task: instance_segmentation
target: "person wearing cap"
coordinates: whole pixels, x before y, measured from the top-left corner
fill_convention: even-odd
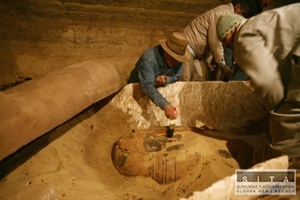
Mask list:
[[[134,69],[131,72],[127,83],[135,83],[139,82],[144,93],[149,97],[152,102],[161,108],[165,112],[165,116],[170,119],[177,119],[177,113],[173,106],[163,97],[157,89],[159,87],[163,87],[176,82],[179,78],[181,74],[182,70],[182,63],[191,60],[191,54],[187,48],[188,42],[186,37],[182,34],[178,32],[174,32],[166,39],[159,40],[159,44],[147,50],[139,59],[136,64]]]
[[[207,78],[205,64],[209,71],[216,71],[215,66],[223,71],[229,76],[233,75],[230,67],[226,66],[224,58],[223,48],[221,44],[216,35],[216,25],[218,17],[224,14],[233,13],[244,15],[248,12],[250,5],[249,0],[232,0],[232,2],[225,4],[220,5],[198,16],[194,19],[182,30],[183,34],[187,37],[189,41],[189,45],[188,47],[192,54],[193,58],[190,62],[184,63],[183,70],[182,74],[180,78],[181,81],[200,81],[209,79],[213,78]]]
[[[282,155],[288,155],[290,159],[295,159],[300,157],[300,25],[300,19],[298,15],[300,8],[300,3],[296,3],[274,9],[265,11],[247,20],[239,15],[224,15],[219,18],[217,24],[217,35],[219,40],[227,47],[233,48],[235,60],[242,69],[249,77],[254,91],[258,96],[265,107],[270,112],[269,131],[269,138],[265,144],[255,152],[254,157],[254,163]]]
[[[246,74],[237,66],[234,60],[234,58],[233,53],[231,49],[226,47],[222,47],[224,48],[224,58],[226,65],[230,67],[233,73],[232,74],[230,77],[223,71],[221,73],[220,80],[225,81],[223,82],[234,81],[243,81],[248,80],[248,78]],[[250,7],[248,12],[243,15],[244,17],[249,18],[253,17],[253,16],[263,12],[264,8],[270,4],[272,0],[250,0]]]
[[[231,77],[228,77],[226,73],[223,71],[221,71],[221,73],[220,80],[225,81],[223,82],[234,81],[243,81],[248,80],[248,76],[237,66],[234,60],[234,58],[233,53],[231,49],[226,47],[222,47],[224,48],[224,58],[226,65],[230,67],[233,73]],[[250,7],[249,12],[247,12],[244,16],[244,17],[249,18],[253,17],[253,16],[263,12],[264,8],[270,4],[272,0],[250,0]]]

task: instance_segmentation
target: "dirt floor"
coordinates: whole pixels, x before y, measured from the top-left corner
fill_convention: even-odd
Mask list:
[[[90,106],[71,119],[27,145],[15,153],[0,162],[0,200],[31,199],[73,199],[143,200],[178,199],[189,197],[196,191],[203,191],[222,179],[234,175],[236,169],[252,167],[253,148],[248,144],[257,145],[264,141],[265,134],[240,135],[235,133],[214,131],[206,126],[185,127],[181,124],[176,126],[173,137],[167,138],[166,125],[161,125],[137,128],[145,118],[151,123],[164,121],[163,112],[153,105],[149,105],[149,101],[138,89],[138,85],[128,85],[120,91]],[[196,88],[211,88],[211,97],[216,96],[218,90],[214,91],[213,88],[219,88],[218,83],[208,83],[177,83],[161,90],[166,96],[169,90],[179,94],[184,91],[184,85],[189,85],[189,89],[198,84]],[[233,121],[229,119],[231,107],[227,107],[220,111],[226,118],[226,122],[236,126],[242,126],[248,123],[241,115],[252,116],[251,113],[243,112],[235,108],[235,115],[240,114],[240,116]],[[251,102],[252,110],[259,114],[259,103],[251,98],[250,91],[239,90],[239,98],[248,98]],[[137,134],[145,134],[151,138],[159,138],[158,146],[151,146],[157,151],[144,150],[146,138]],[[126,162],[118,164],[115,145],[117,141],[126,142],[116,147],[130,153],[120,159]],[[248,87],[242,83],[229,83],[223,86],[224,91],[234,86]],[[236,97],[226,93],[220,100],[214,97],[215,103],[228,100],[227,96]],[[194,112],[206,113],[195,109],[192,104],[188,104],[192,110],[188,116],[192,116]],[[185,101],[182,100],[177,112],[184,111]],[[205,118],[211,118],[215,112],[211,109]],[[207,90],[194,90],[195,94],[207,93]],[[198,99],[198,105],[206,105],[205,100]],[[243,100],[243,107],[248,108],[249,102]],[[251,132],[258,133],[255,128],[251,126]],[[222,193],[217,189],[217,193],[222,197]],[[156,115],[155,119],[146,117]],[[195,95],[187,98],[196,99]],[[149,152],[149,156],[142,156]],[[139,123],[132,119],[138,119]],[[141,108],[141,113],[137,112]],[[164,178],[159,177],[164,174]]]
[[[195,141],[193,148],[198,148],[201,155],[199,163],[186,176],[175,182],[166,184],[159,184],[150,177],[137,176],[129,177],[120,174],[114,165],[111,157],[111,153],[114,143],[125,134],[131,133],[134,128],[127,123],[129,116],[110,104],[111,96],[89,107],[68,121],[49,132],[0,162],[0,200],[23,200],[50,199],[75,200],[79,199],[88,200],[98,199],[113,200],[170,200],[183,198],[192,195],[194,191],[200,191],[207,188],[217,181],[233,174],[237,168],[247,168],[252,166],[251,161],[252,149],[241,140],[220,138],[223,133],[218,133],[203,129],[187,129],[181,130],[180,134],[186,134]],[[2,62],[0,70],[0,91],[8,85],[38,78],[50,71],[87,60],[96,60],[107,61],[117,66],[123,74],[127,76],[140,55],[148,48],[156,44],[159,39],[164,38],[174,31],[181,30],[198,14],[228,1],[224,0],[204,1],[185,0],[169,1],[131,1],[131,6],[124,1],[83,1],[79,0],[43,1],[31,0],[21,1],[11,0],[0,3],[1,17],[0,28],[1,44],[0,57]],[[275,8],[279,4],[287,3],[292,1],[274,0]],[[262,199],[278,199],[278,197],[265,197]],[[285,198],[298,199],[298,195]]]
[[[200,159],[197,165],[179,180],[166,184],[160,184],[150,177],[136,176],[130,177],[120,174],[114,165],[111,155],[114,143],[125,134],[131,133],[133,129],[127,121],[129,116],[110,104],[111,96],[91,106],[73,118],[20,150],[16,153],[2,161],[0,166],[1,170],[0,195],[0,200],[31,199],[63,199],[67,200],[82,199],[137,200],[179,199],[192,195],[194,191],[202,191],[209,187],[216,182],[235,173],[235,169],[251,167],[252,149],[245,143],[239,140],[221,138],[222,133],[214,132],[200,128],[177,127],[174,134],[181,134],[190,139],[189,145],[200,153]],[[166,127],[155,127],[161,130]]]
[[[203,129],[182,129],[177,131],[193,138],[195,144],[194,148],[198,148],[201,155],[200,161],[195,168],[179,181],[167,184],[160,184],[151,178],[139,176],[129,177],[120,174],[113,164],[111,157],[112,145],[123,135],[132,132],[132,128],[127,122],[128,116],[108,103],[109,97],[87,109],[64,124],[23,148],[15,154],[1,162],[0,199],[6,200],[15,199],[42,199],[41,197],[64,199],[121,199],[125,200],[134,199],[177,199],[189,196],[194,191],[200,191],[205,189],[215,182],[234,173],[235,169],[243,165],[249,164],[246,156],[249,149],[241,149],[242,145],[237,145],[236,140],[227,140],[209,136],[209,132]]]

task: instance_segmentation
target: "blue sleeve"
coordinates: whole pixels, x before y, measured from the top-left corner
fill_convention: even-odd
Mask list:
[[[232,68],[233,64],[233,51],[231,49],[224,47],[224,57],[226,65],[227,65]]]
[[[141,65],[139,72],[139,76],[140,84],[144,93],[146,94],[151,101],[159,107],[164,110],[164,109],[169,103],[160,93],[157,89],[156,87],[155,74],[154,64],[145,59],[142,59],[140,63]]]
[[[179,78],[182,72],[182,64],[179,65],[181,66],[176,67],[176,70],[174,74],[170,76],[169,77],[166,81],[165,86],[167,86],[169,84],[175,83]]]

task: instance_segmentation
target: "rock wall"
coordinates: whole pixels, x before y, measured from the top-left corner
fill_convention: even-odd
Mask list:
[[[119,66],[119,67],[125,74],[129,74],[129,71],[135,63],[142,52],[151,46],[155,45],[159,39],[166,37],[169,33],[182,28],[192,19],[200,13],[221,3],[220,1],[196,2],[191,0],[187,1],[178,0],[176,1],[143,1],[139,0],[129,1],[92,1],[71,0],[63,1],[55,0],[51,1],[23,0],[13,0],[0,2],[1,19],[0,26],[0,59],[2,60],[0,68],[0,85],[9,84],[26,79],[33,79],[38,77],[55,69],[87,60],[100,60],[108,61]]]
[[[261,104],[256,96],[251,89],[247,86],[246,82],[239,82],[235,81],[226,83],[219,81],[208,81],[204,82],[177,82],[166,87],[157,88],[161,94],[169,101],[171,105],[175,106],[179,114],[176,120],[170,120],[165,117],[164,111],[158,107],[142,92],[141,87],[137,84],[129,84],[125,87],[112,99],[110,103],[130,115],[128,122],[133,127],[140,128],[144,128],[164,126],[168,126],[172,123],[177,126],[194,127],[198,128],[205,127],[212,130],[237,134],[261,134],[261,131],[267,126],[263,123],[267,121],[268,113]]]
[[[0,2],[0,60],[0,89],[3,90],[15,84],[28,80],[37,78],[55,69],[89,60],[102,60],[113,64],[118,67],[123,74],[127,76],[140,55],[146,49],[156,44],[159,39],[164,38],[170,33],[176,30],[180,30],[198,15],[220,4],[229,2],[229,0],[215,0],[207,1],[201,0],[197,1],[193,0],[159,0],[132,0],[128,1],[118,0],[50,0],[46,1],[32,0],[12,0]],[[291,0],[272,0],[273,7],[299,1]]]

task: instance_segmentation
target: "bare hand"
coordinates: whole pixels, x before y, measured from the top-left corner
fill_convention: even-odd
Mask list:
[[[169,77],[170,76],[163,75],[156,78],[156,84],[159,86],[165,85],[166,81]]]
[[[220,69],[225,73],[228,78],[231,78],[233,76],[233,72],[229,66],[226,65]]]
[[[172,106],[171,105],[167,105],[164,110],[165,112],[165,116],[170,119],[172,120],[177,118],[177,113],[176,109]]]
[[[206,63],[206,66],[210,71],[214,71],[215,69],[215,65],[213,65],[210,63]]]

